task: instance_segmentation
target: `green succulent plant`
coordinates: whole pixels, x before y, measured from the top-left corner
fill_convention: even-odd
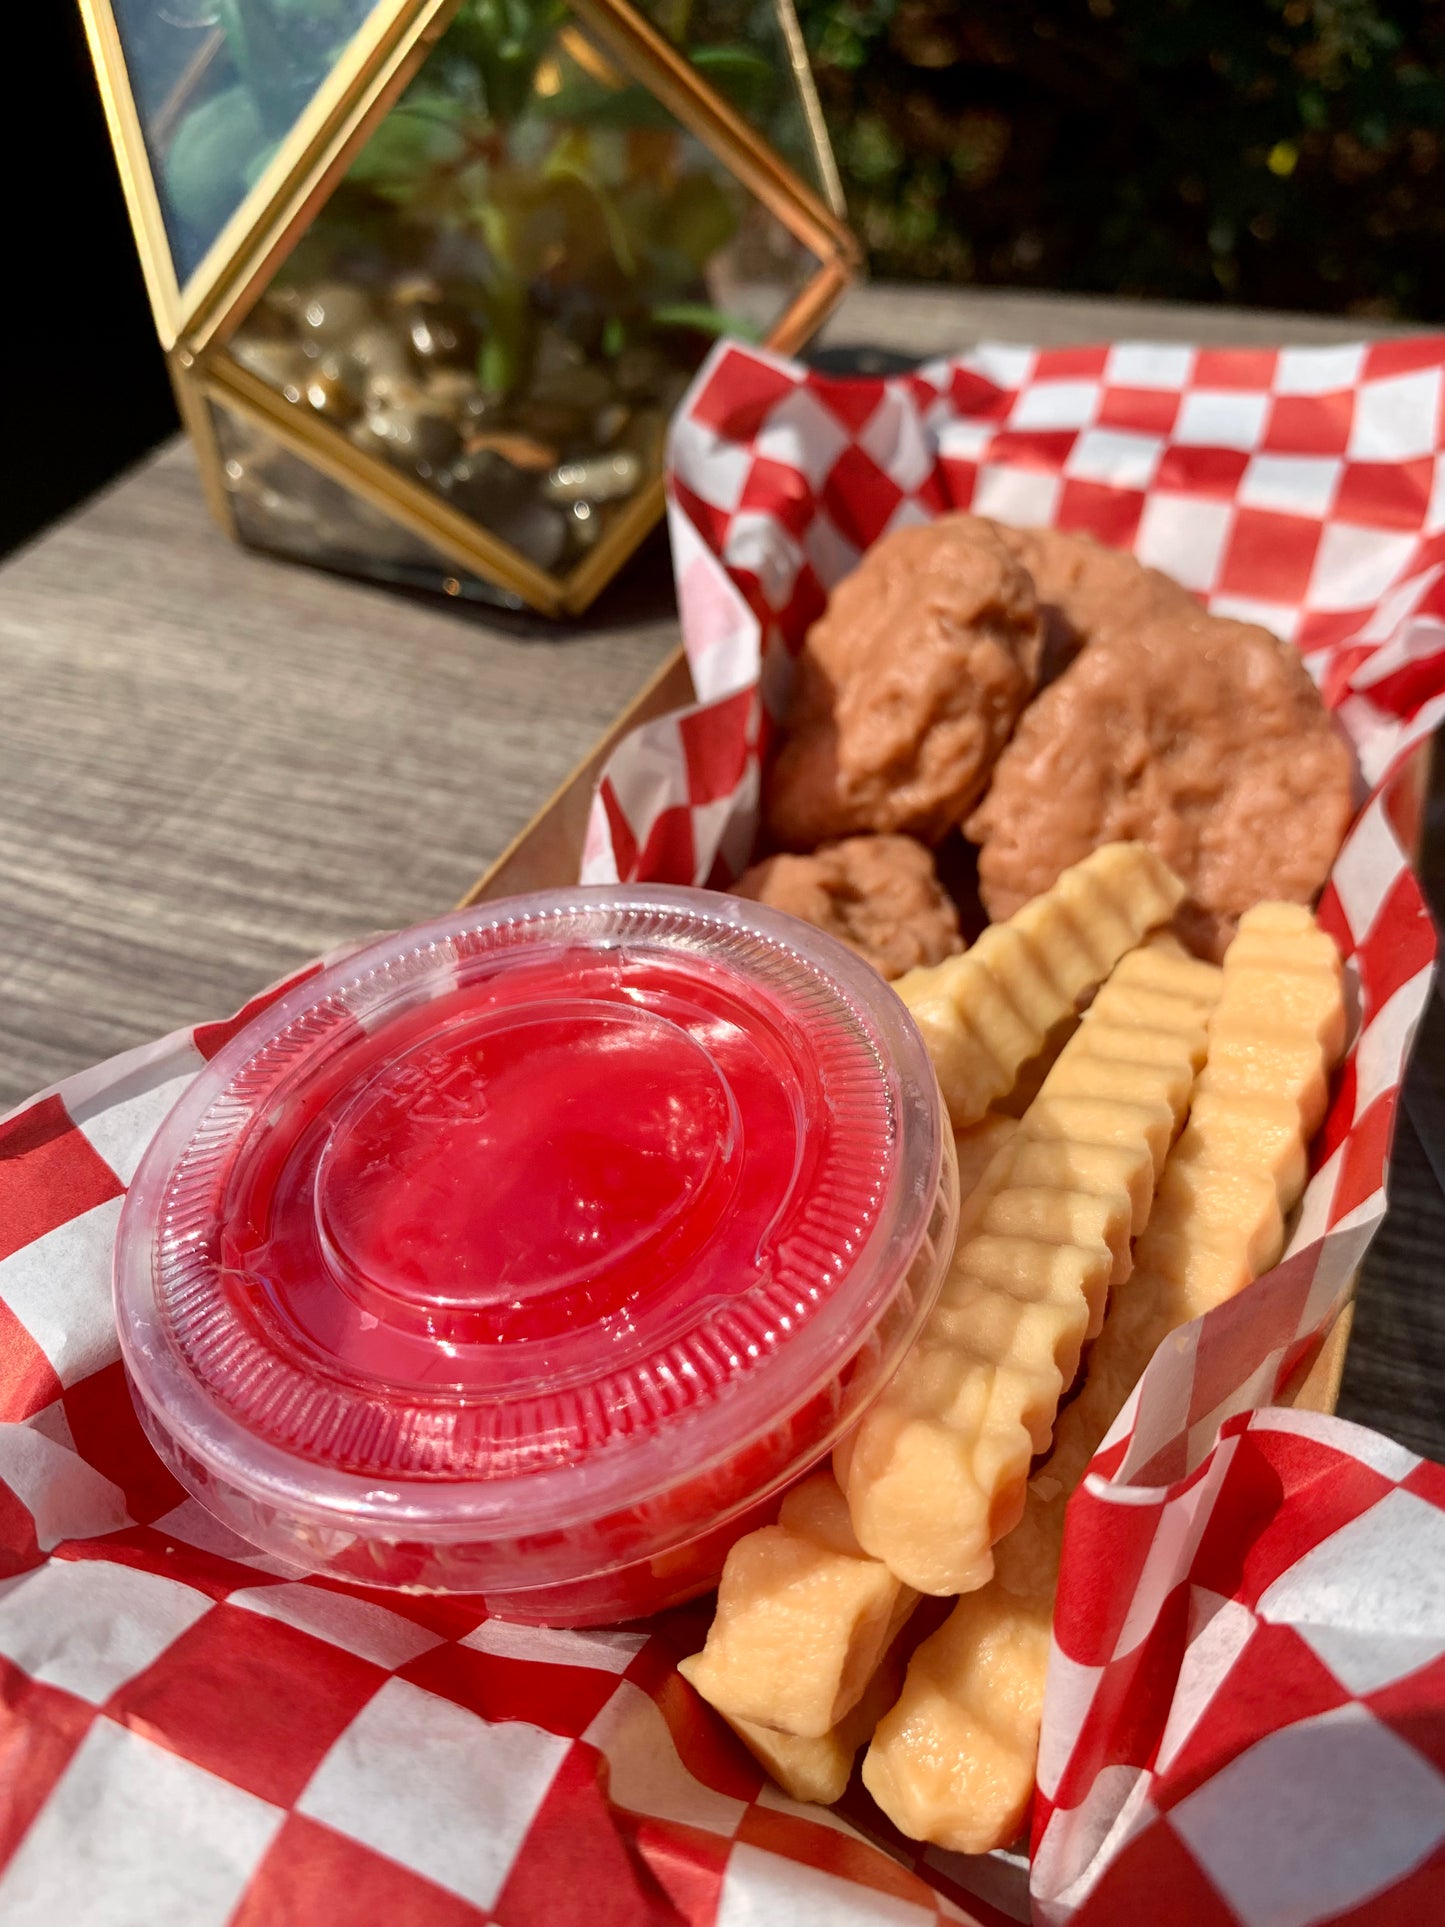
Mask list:
[[[261,174],[368,10],[366,0],[212,0],[215,24],[221,29],[221,52],[203,67],[199,95],[186,105],[156,156],[161,188],[174,226],[172,241],[183,273],[193,266]],[[174,66],[175,48],[159,48],[155,37],[165,20],[164,12],[127,25],[140,31],[134,54],[139,73],[153,80],[161,59]]]
[[[267,136],[249,89],[238,83],[202,101],[180,121],[167,153],[165,183],[172,203],[182,220],[205,232],[218,230],[244,193],[247,167]]]
[[[539,305],[595,305],[602,352],[616,354],[639,333],[682,329],[706,335],[748,328],[743,317],[719,313],[706,300],[701,270],[738,230],[738,194],[649,91],[614,74],[606,62],[562,35],[571,18],[560,0],[467,0],[417,78],[361,151],[322,226],[335,214],[354,224],[373,206],[377,224],[450,231],[480,243],[484,254],[471,295],[484,323],[478,373],[485,391],[503,397],[524,378]],[[758,89],[760,60],[749,49],[712,50],[711,69],[742,92]]]

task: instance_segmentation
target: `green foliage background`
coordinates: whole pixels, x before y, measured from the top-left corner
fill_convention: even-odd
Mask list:
[[[1440,320],[1445,314],[1445,5],[1437,0],[944,0],[798,0],[855,225],[878,275]]]

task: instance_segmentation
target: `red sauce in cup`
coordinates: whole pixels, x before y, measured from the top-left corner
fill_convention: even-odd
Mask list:
[[[246,1538],[298,1564],[369,1584],[482,1593],[493,1612],[552,1623],[597,1623],[652,1611],[712,1584],[729,1543],[832,1444],[889,1374],[935,1293],[957,1212],[946,1131],[922,1043],[897,998],[857,958],[816,931],[750,903],[659,888],[567,892],[478,908],[388,941],[312,979],[261,1016],[199,1076],[153,1143],[127,1200],[117,1252],[117,1301],[124,1352],[142,1422],[183,1483]]]

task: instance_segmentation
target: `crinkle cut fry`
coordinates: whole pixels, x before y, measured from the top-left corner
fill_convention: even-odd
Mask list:
[[[729,1552],[719,1590],[719,1603],[704,1650],[683,1663],[684,1676],[729,1722],[784,1788],[828,1784],[870,1735],[874,1719],[897,1697],[896,1688],[881,1698],[873,1683],[878,1665],[917,1601],[917,1595],[863,1553],[853,1535],[845,1501],[831,1473],[825,1469],[805,1480],[784,1499],[776,1525],[745,1534]],[[1008,1167],[1001,1154],[1018,1132],[1016,1119],[991,1115],[956,1137],[965,1225],[974,1223]],[[865,1723],[857,1713],[863,1700],[873,1710]]]
[[[915,1597],[830,1519],[818,1530],[833,1505],[843,1506],[835,1486],[813,1479],[786,1502],[778,1525],[741,1539],[729,1557],[706,1650],[688,1662],[688,1676],[702,1696],[729,1720],[760,1758],[769,1753],[798,1785],[810,1773],[817,1783],[838,1768],[840,1721],[855,1729],[853,1714],[888,1639],[888,1601],[906,1617]],[[1017,1185],[1052,1198],[1063,1178],[1104,1198],[1121,1189],[1128,1194],[1131,1226],[1140,1221],[1153,1193],[1153,1163],[1147,1152],[1109,1143],[1072,1150],[1050,1129],[1025,1142],[1014,1120],[990,1116],[960,1135],[960,1163],[976,1180],[968,1186],[959,1235],[978,1229],[993,1196],[1017,1168]],[[1146,1018],[1179,1013],[1178,998],[1205,1009],[1218,973],[1187,961],[1167,938],[1157,938],[1116,970],[1115,1002],[1129,993]],[[1118,1040],[1103,1023],[1094,1038],[1101,1063],[1118,1057]],[[807,1744],[784,1749],[758,1732],[781,1734]],[[1127,1236],[1117,1240],[1111,1276],[1127,1256]],[[1001,1219],[1004,1247],[1015,1207],[1005,1204]],[[1057,1100],[1065,1117],[1073,1098]],[[1075,1210],[1098,1210],[1086,1200]]]
[[[880,1717],[898,1698],[904,1675],[903,1658],[893,1647],[884,1656],[856,1704],[829,1730],[817,1738],[798,1737],[723,1713],[729,1724],[778,1786],[796,1801],[833,1805],[844,1794],[858,1750],[870,1739]],[[679,1671],[692,1683],[700,1655],[679,1662]]]
[[[917,1591],[946,1596],[983,1586],[992,1571],[992,1546],[1020,1517],[1031,1458],[1048,1447],[1060,1397],[1076,1371],[1083,1342],[1101,1325],[1109,1285],[1123,1277],[1205,1049],[1205,1021],[1219,986],[1215,967],[1143,948],[1123,958],[1056,1062],[999,1161],[1004,1167],[976,1220],[966,1223],[937,1304],[893,1381],[834,1455],[858,1543]]]
[[[826,1467],[791,1490],[785,1497],[777,1523],[746,1534],[730,1550],[719,1587],[717,1608],[703,1651],[691,1659],[686,1676],[703,1698],[737,1725],[770,1728],[800,1739],[821,1740],[856,1705],[916,1597],[856,1544],[844,1499]]]
[[[1104,845],[1062,874],[1050,890],[1023,907],[1007,922],[987,927],[970,950],[939,965],[906,972],[893,986],[910,1010],[925,1039],[955,1130],[971,1125],[1012,1088],[1021,1068],[1042,1049],[1050,1033],[1072,1015],[1079,999],[1104,980],[1124,954],[1172,916],[1183,896],[1183,886],[1154,851],[1136,842]]]
[[[1136,1250],[1136,1270],[1112,1301],[1077,1398],[1060,1416],[1053,1451],[1031,1483],[1024,1518],[996,1550],[996,1574],[987,1588],[961,1598],[942,1628],[916,1649],[899,1702],[881,1721],[864,1764],[864,1782],[888,1816],[908,1835],[967,1853],[985,1852],[1017,1837],[1033,1791],[1052,1615],[1067,1502],[1159,1343],[1175,1329],[1231,1296],[1279,1259],[1283,1223],[1304,1188],[1304,1146],[1319,1124],[1319,1093],[1343,1046],[1344,1014],[1338,954],[1306,910],[1294,905],[1266,905],[1246,914],[1224,964],[1224,990],[1210,1022],[1210,1054],[1197,1081],[1188,1123],[1170,1159],[1152,1219]],[[1273,1088],[1262,1089],[1249,1039],[1287,1046],[1264,1054],[1276,1068]],[[1213,1179],[1231,1210],[1216,1215],[1208,1209]],[[1240,1180],[1253,1190],[1253,1210],[1239,1218]],[[1188,1171],[1188,1185],[1170,1184],[1178,1171]]]
[[[726,1719],[786,1789],[806,1783],[823,1785],[838,1772],[845,1745],[849,1762],[873,1728],[854,1716],[864,1698],[877,1716],[896,1696],[896,1690],[881,1700],[871,1683],[887,1649],[916,1604],[917,1594],[864,1554],[852,1532],[845,1501],[830,1470],[813,1474],[785,1497],[777,1523],[742,1536],[728,1553],[705,1649],[682,1664],[685,1678]],[[1008,1167],[1000,1155],[1018,1132],[1015,1119],[991,1116],[958,1137],[964,1224],[973,1223]]]

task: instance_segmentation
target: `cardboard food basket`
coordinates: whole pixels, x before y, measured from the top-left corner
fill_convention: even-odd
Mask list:
[[[1319,909],[1345,956],[1352,1038],[1284,1263],[1160,1349],[1069,1509],[1029,1851],[968,1860],[901,1839],[854,1784],[836,1810],[784,1798],[675,1670],[706,1632],[706,1601],[612,1632],[539,1631],[490,1620],[475,1601],[368,1591],[297,1575],[230,1535],[172,1484],[131,1415],[110,1318],[107,1265],[121,1195],[153,1130],[192,1077],[249,1015],[183,1032],[70,1080],[0,1123],[0,1393],[0,1682],[0,1920],[318,1926],[374,1918],[512,1927],[1021,1921],[1267,1927],[1445,1918],[1445,1470],[1333,1416],[1354,1274],[1383,1213],[1389,1139],[1409,1045],[1429,990],[1435,937],[1404,852],[1417,835],[1424,748],[1445,706],[1445,340],[1234,353],[1137,343],[1056,352],[991,347],[890,380],[830,381],[761,352],[720,344],[673,425],[671,525],[686,654],[672,659],[473,893],[473,901],[576,879],[727,883],[751,853],[767,720],[782,708],[792,656],[831,586],[884,530],[961,506],[1010,520],[1088,529],[1178,576],[1215,610],[1260,620],[1298,645],[1358,755],[1361,807]]]

